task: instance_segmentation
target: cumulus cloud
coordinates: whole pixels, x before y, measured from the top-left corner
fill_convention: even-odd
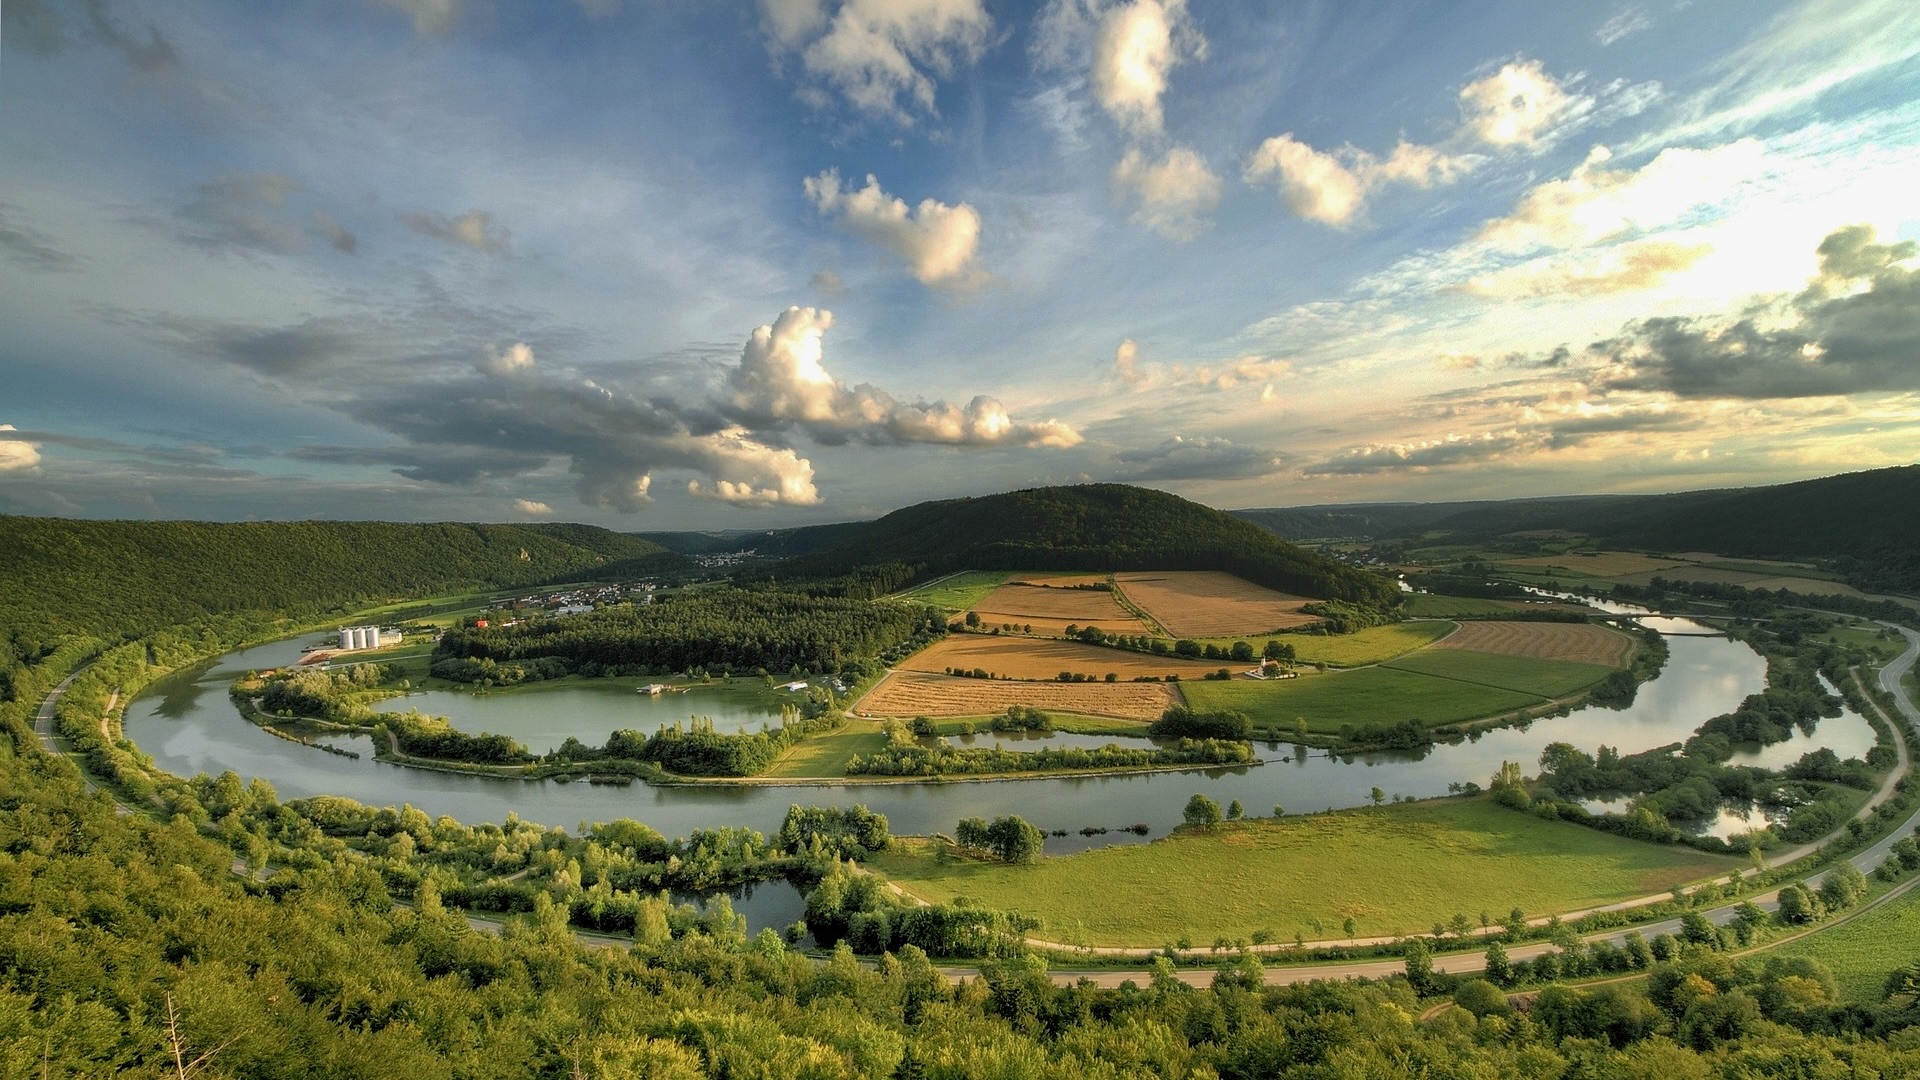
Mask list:
[[[463,0],[370,0],[370,2],[395,10],[411,19],[416,35],[423,37],[444,34],[452,29],[462,15]]]
[[[1687,270],[1711,250],[1709,245],[1660,240],[1648,240],[1623,244],[1572,257],[1560,254],[1540,258],[1469,279],[1463,290],[1476,295],[1499,298],[1530,298],[1546,296],[1590,296],[1651,288],[1673,274]]]
[[[522,514],[533,516],[547,516],[553,513],[552,507],[546,503],[538,501],[521,498],[515,500],[513,505],[516,511]]]
[[[836,7],[823,0],[760,0],[763,26],[776,56],[798,53],[806,74],[862,112],[910,126],[916,114],[935,115],[936,77],[946,77],[961,65],[975,62],[985,50],[993,24],[980,0],[842,0]],[[819,105],[832,99],[819,85],[802,94]]]
[[[1113,478],[1136,481],[1163,480],[1239,479],[1272,475],[1286,467],[1285,459],[1274,451],[1237,445],[1227,439],[1203,437],[1187,438],[1176,435],[1155,446],[1120,452],[1114,457],[1121,467]]]
[[[1870,226],[1854,226],[1831,233],[1820,245],[1821,272],[1807,290],[1783,302],[1758,306],[1732,321],[1665,316],[1632,323],[1616,336],[1589,346],[1588,357],[1601,364],[1593,376],[1596,384],[1607,389],[1664,391],[1683,398],[1792,398],[1920,390],[1920,274],[1910,263],[1920,249],[1913,242],[1877,244]]]
[[[1764,148],[1757,139],[1748,138],[1708,149],[1669,147],[1638,169],[1609,167],[1612,151],[1598,145],[1568,177],[1539,185],[1524,194],[1511,215],[1484,224],[1479,239],[1510,249],[1577,247],[1673,224],[1697,208],[1723,200],[1739,185],[1760,175],[1765,169]]]
[[[505,228],[496,227],[492,213],[476,209],[452,218],[440,214],[423,212],[401,215],[400,220],[407,227],[417,233],[491,254],[502,254],[507,250],[509,235]]]
[[[1551,137],[1560,126],[1589,111],[1594,105],[1592,98],[1570,92],[1536,60],[1510,62],[1491,75],[1468,84],[1459,94],[1465,128],[1482,142],[1495,147],[1531,147]]]
[[[480,364],[482,372],[500,377],[508,377],[531,372],[536,364],[531,347],[524,343],[516,343],[503,350],[489,350]]]
[[[315,210],[313,216],[315,229],[326,242],[337,251],[349,255],[357,253],[357,237],[341,223],[323,211]]]
[[[1146,157],[1137,146],[1129,149],[1115,168],[1111,177],[1116,198],[1133,206],[1128,220],[1175,241],[1193,240],[1212,226],[1211,216],[1222,195],[1222,183],[1197,153],[1187,147],[1175,146],[1157,161]]]
[[[820,213],[861,238],[900,257],[917,280],[933,289],[964,290],[980,286],[988,277],[976,264],[982,222],[975,208],[965,203],[946,205],[928,197],[911,209],[905,201],[887,194],[873,175],[868,176],[865,188],[853,190],[843,185],[836,169],[803,180],[803,188]]]
[[[982,394],[963,407],[942,401],[906,403],[869,384],[848,387],[824,369],[823,336],[833,323],[830,311],[793,306],[770,325],[756,328],[742,351],[739,365],[728,374],[726,415],[756,433],[789,426],[799,428],[821,443],[922,443],[967,446],[1071,447],[1083,439],[1075,429],[1059,421],[1024,422],[1013,420],[1000,402]]]
[[[1468,159],[1449,155],[1433,147],[1402,142],[1384,159],[1349,146],[1334,152],[1319,151],[1287,133],[1265,140],[1245,165],[1242,176],[1248,185],[1272,185],[1287,205],[1297,216],[1337,227],[1347,227],[1359,217],[1369,196],[1391,183],[1423,188],[1451,181],[1472,167]]]
[[[1115,374],[1127,385],[1137,385],[1145,379],[1145,374],[1137,368],[1138,346],[1132,339],[1125,339],[1116,349],[1114,363]]]
[[[37,443],[13,434],[18,431],[13,424],[0,424],[0,474],[23,472],[37,468],[41,460]]]
[[[1207,43],[1189,18],[1184,0],[1135,0],[1108,9],[1098,17],[1093,36],[1089,80],[1095,99],[1123,129],[1137,136],[1159,135],[1163,127],[1162,99],[1167,89],[1169,72],[1183,61],[1204,59]]]

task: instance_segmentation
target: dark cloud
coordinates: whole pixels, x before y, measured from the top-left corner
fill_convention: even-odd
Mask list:
[[[1809,288],[1780,309],[1754,311],[1730,323],[1683,317],[1653,318],[1630,325],[1621,335],[1590,345],[1588,355],[1603,364],[1594,381],[1606,389],[1667,391],[1686,398],[1787,398],[1920,390],[1920,272],[1896,264],[1915,255],[1915,244],[1875,245],[1870,228],[1853,227],[1835,232],[1820,245],[1821,274]]]
[[[348,255],[357,254],[357,236],[334,218],[322,211],[314,210],[313,217],[316,229],[324,240],[337,251]]]
[[[280,254],[296,254],[306,249],[307,235],[284,216],[287,197],[302,190],[301,183],[280,174],[231,172],[196,187],[175,214],[180,237],[188,242],[215,248],[233,247],[260,250]]]
[[[509,234],[505,229],[497,226],[491,213],[479,210],[472,210],[451,218],[441,214],[422,212],[400,215],[399,219],[407,228],[424,235],[490,254],[504,254],[508,247]]]
[[[144,41],[140,35],[122,30],[105,0],[84,0],[90,26],[96,38],[116,51],[134,68],[149,75],[164,75],[173,73],[179,66],[178,55],[156,26],[149,24],[144,28]]]
[[[483,479],[499,479],[525,474],[545,466],[550,459],[543,455],[474,446],[404,445],[385,447],[312,446],[297,449],[286,455],[295,460],[327,464],[366,466],[392,465],[394,473],[411,480],[444,484],[471,484]]]
[[[1186,438],[1175,436],[1155,446],[1119,452],[1114,458],[1120,466],[1111,479],[1133,481],[1168,480],[1242,479],[1271,475],[1287,467],[1283,457],[1270,450],[1238,445],[1224,438]]]
[[[61,272],[77,269],[78,260],[54,246],[52,238],[34,229],[11,220],[10,216],[17,209],[0,203],[0,251],[33,270]]]
[[[41,0],[6,0],[0,7],[0,36],[7,46],[23,49],[43,55],[56,55],[66,46],[65,19]]]
[[[167,316],[153,321],[172,335],[174,345],[190,355],[218,360],[277,378],[306,378],[342,367],[364,355],[366,346],[365,323],[345,317],[309,318],[295,325],[261,326]]]

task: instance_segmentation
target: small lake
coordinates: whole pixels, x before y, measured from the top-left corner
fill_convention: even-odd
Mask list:
[[[536,683],[506,691],[429,690],[382,700],[373,707],[380,712],[403,712],[413,708],[427,715],[447,717],[463,733],[509,735],[535,753],[552,752],[571,736],[590,746],[603,745],[614,730],[629,729],[651,735],[659,726],[685,723],[695,717],[711,719],[717,732],[758,731],[763,724],[779,727],[782,706],[798,706],[804,699],[799,693],[767,688],[760,679],[735,679],[652,695],[640,691],[646,680],[617,679],[595,680],[573,679],[554,683]]]
[[[1189,796],[1201,791],[1224,805],[1239,799],[1249,815],[1269,815],[1276,803],[1295,813],[1368,804],[1371,788],[1416,799],[1447,794],[1450,783],[1486,783],[1503,761],[1517,761],[1531,773],[1545,744],[1564,740],[1592,752],[1602,743],[1629,754],[1684,740],[1706,718],[1728,711],[1764,687],[1764,660],[1743,644],[1712,636],[1670,637],[1671,660],[1659,678],[1642,686],[1632,707],[1619,711],[1593,707],[1413,753],[1402,752],[1336,756],[1283,743],[1254,744],[1269,764],[1200,771],[1119,776],[896,784],[612,786],[489,778],[402,768],[374,761],[370,738],[349,735],[326,741],[363,754],[359,761],[289,744],[243,721],[226,696],[228,683],[245,672],[297,661],[303,640],[283,641],[233,653],[157,681],[126,709],[125,731],[159,767],[180,776],[227,771],[268,781],[284,799],[334,793],[377,806],[405,803],[467,822],[497,821],[514,811],[527,820],[563,827],[627,816],[674,836],[704,827],[743,826],[773,833],[790,804],[866,805],[887,816],[895,833],[948,832],[963,817],[1017,814],[1068,837],[1048,837],[1047,850],[1057,853],[1162,836],[1178,823]],[[777,723],[779,692],[755,706],[751,687],[729,705],[729,687],[710,687],[655,703],[626,688],[603,688],[577,682],[508,694],[421,694],[395,702],[453,716],[466,731],[543,732],[555,745],[569,733],[597,742],[615,727],[649,728],[694,713],[713,715],[717,725]],[[1081,827],[1120,828],[1140,821],[1152,826],[1149,838],[1118,832],[1082,838]],[[1106,744],[1113,736],[1054,736],[1037,745]],[[1037,742],[982,731],[973,743],[1033,747]],[[1824,721],[1814,738],[1849,737],[1839,721]],[[523,709],[521,718],[472,710]]]

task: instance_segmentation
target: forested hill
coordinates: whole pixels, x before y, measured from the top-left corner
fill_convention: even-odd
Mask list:
[[[608,576],[682,565],[681,558],[638,538],[591,526],[562,524],[500,525],[337,522],[219,523],[69,520],[0,515],[0,652],[24,639],[39,643],[64,634],[111,637],[199,620],[210,613],[291,609],[481,588],[504,587]]]
[[[764,573],[785,580],[867,574],[876,586],[894,587],[907,581],[962,569],[1071,570],[1222,569],[1268,587],[1305,595],[1385,604],[1396,599],[1396,587],[1384,578],[1299,548],[1252,523],[1163,492],[1115,483],[1034,489],[913,505],[852,530],[836,546],[777,565]]]
[[[1604,532],[1609,543],[1669,551],[1700,550],[1732,556],[1819,559],[1845,574],[1852,583],[1871,589],[1920,590],[1920,465],[1909,465],[1726,493],[1686,506],[1650,509],[1620,521]]]

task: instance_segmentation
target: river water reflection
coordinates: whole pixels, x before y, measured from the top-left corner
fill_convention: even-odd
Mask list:
[[[1629,754],[1685,739],[1704,719],[1729,710],[1764,686],[1764,661],[1746,645],[1715,636],[1669,637],[1671,657],[1661,676],[1641,687],[1633,707],[1618,711],[1592,707],[1417,753],[1374,753],[1341,758],[1280,743],[1255,743],[1268,765],[1193,772],[981,782],[874,784],[631,787],[498,779],[408,769],[376,762],[366,737],[344,737],[336,743],[362,753],[358,761],[292,745],[244,722],[225,695],[231,680],[247,671],[296,661],[303,641],[289,640],[237,652],[158,681],[127,708],[124,730],[162,769],[183,776],[232,770],[244,778],[263,777],[284,799],[334,793],[374,805],[411,804],[427,812],[470,822],[497,821],[514,811],[527,820],[566,827],[623,816],[641,820],[669,835],[686,835],[695,828],[733,825],[773,832],[790,804],[865,804],[887,816],[896,834],[950,831],[959,818],[1017,813],[1049,830],[1065,829],[1069,836],[1048,838],[1047,849],[1056,853],[1143,839],[1118,828],[1144,821],[1157,836],[1177,825],[1189,796],[1202,791],[1224,805],[1239,799],[1249,815],[1267,815],[1277,803],[1293,813],[1366,804],[1373,786],[1390,796],[1443,796],[1451,783],[1486,782],[1504,760],[1518,761],[1531,772],[1545,744],[1565,740],[1591,752],[1602,743]],[[584,714],[614,707],[610,696],[591,687],[577,687],[482,697],[454,695],[470,704]],[[674,712],[695,711],[694,693],[671,701]],[[579,727],[585,742],[602,741],[609,729]],[[1110,828],[1106,834],[1083,838],[1077,831],[1088,826]],[[424,711],[453,711],[430,705],[416,696]],[[656,721],[619,724],[648,730]]]

